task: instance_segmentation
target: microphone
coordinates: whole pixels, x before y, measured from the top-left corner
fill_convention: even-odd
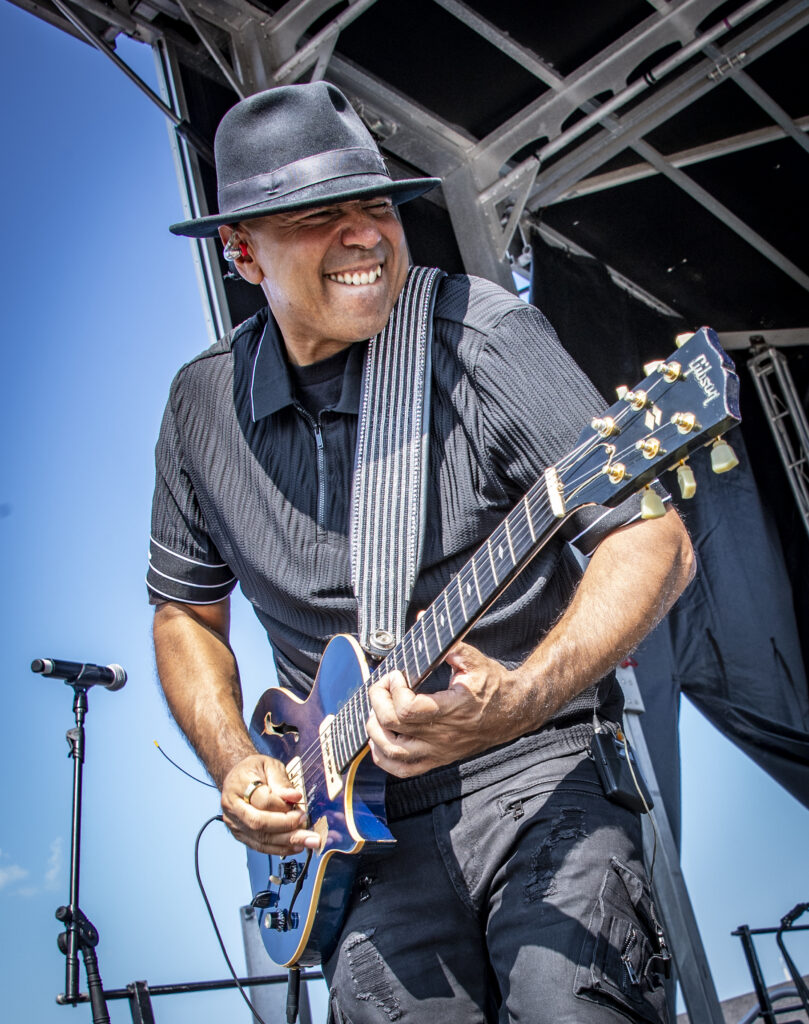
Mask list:
[[[62,679],[70,683],[78,682],[86,686],[100,685],[111,691],[118,691],[125,685],[127,678],[126,672],[120,665],[114,664],[104,666],[53,659],[36,659],[30,664],[33,672]]]

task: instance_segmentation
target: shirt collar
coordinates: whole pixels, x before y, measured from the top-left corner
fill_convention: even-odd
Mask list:
[[[255,422],[290,405],[295,402],[284,353],[280,332],[273,316],[269,314],[254,357],[251,382],[251,404],[252,418]],[[334,408],[335,412],[358,414],[366,343],[355,343],[350,349],[339,400]]]

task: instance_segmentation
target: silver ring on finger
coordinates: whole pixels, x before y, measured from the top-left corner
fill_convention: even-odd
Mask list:
[[[242,795],[243,800],[248,804],[252,806],[252,798],[256,790],[261,786],[266,784],[263,780],[257,779],[253,779],[246,787]]]

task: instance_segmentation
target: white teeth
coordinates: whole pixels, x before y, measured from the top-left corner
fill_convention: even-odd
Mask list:
[[[372,284],[382,275],[382,265],[380,264],[375,269],[368,272],[364,272],[328,274],[328,278],[338,283],[352,285],[361,285]]]

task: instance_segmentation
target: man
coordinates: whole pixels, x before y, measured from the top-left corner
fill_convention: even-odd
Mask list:
[[[618,722],[622,700],[610,670],[671,606],[693,572],[690,544],[675,512],[642,522],[634,498],[606,517],[594,512],[568,525],[568,536],[592,556],[580,583],[574,558],[561,539],[552,540],[433,677],[432,692],[413,693],[397,673],[373,687],[367,728],[373,758],[390,776],[387,811],[398,845],[392,856],[362,864],[341,941],[324,968],[332,987],[332,1017],[339,1024],[397,1020],[591,1022],[664,1019],[660,970],[667,954],[643,878],[638,817],[605,799],[588,754],[594,722]],[[221,789],[224,819],[238,840],[276,856],[319,846],[282,764],[256,753],[243,722],[238,669],[228,643],[228,595],[237,578],[271,639],[281,684],[305,695],[325,643],[333,633],[356,631],[356,600],[350,586],[348,529],[361,367],[367,340],[383,329],[408,275],[408,253],[394,205],[427,191],[434,179],[391,182],[372,139],[343,96],[333,86],[320,83],[274,89],[239,103],[220,124],[216,141],[220,213],[171,228],[198,237],[218,232],[239,274],[263,290],[269,307],[182,369],[174,382],[158,445],[149,588],[156,607],[154,635],[159,674],[172,712]],[[440,283],[434,315],[430,459],[423,557],[407,620],[411,623],[548,465],[570,449],[599,401],[538,312],[487,282],[456,276]]]

